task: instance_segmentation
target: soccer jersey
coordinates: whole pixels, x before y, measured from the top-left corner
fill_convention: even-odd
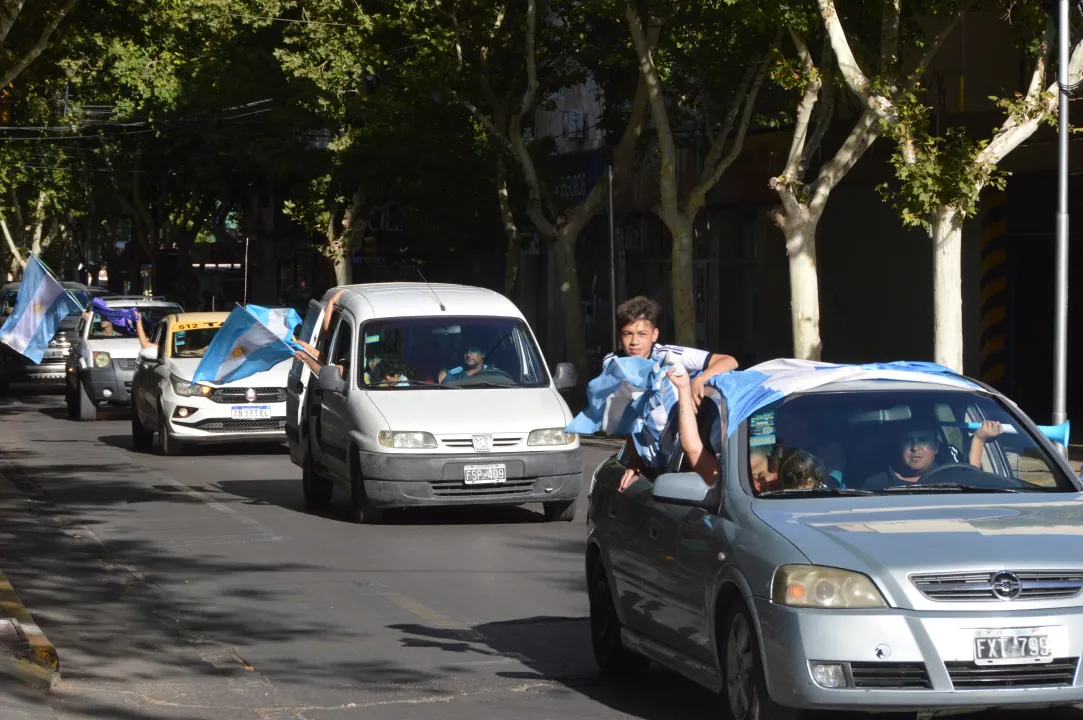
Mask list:
[[[660,365],[664,363],[667,355],[671,356],[685,368],[690,374],[700,372],[706,369],[713,355],[708,351],[676,345],[667,345],[655,343],[652,348],[651,359]],[[613,358],[626,356],[622,348],[619,355],[612,352],[603,359],[603,368]]]

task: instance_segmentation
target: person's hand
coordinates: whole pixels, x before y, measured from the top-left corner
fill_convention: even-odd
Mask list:
[[[344,292],[346,288],[342,288],[337,291],[328,301],[327,306],[328,312],[338,303],[339,299]]]
[[[640,476],[636,470],[632,469],[627,469],[622,476],[618,491],[623,492],[635,482]]]
[[[705,393],[705,385],[708,378],[702,374],[691,382],[691,392],[694,403],[697,408],[700,406]]]
[[[1000,436],[1003,432],[1002,424],[998,421],[985,420],[978,429],[975,434],[976,438],[984,442]]]
[[[689,376],[687,370],[680,366],[671,368],[667,372],[667,376],[677,389],[679,393],[688,392],[691,388]]]

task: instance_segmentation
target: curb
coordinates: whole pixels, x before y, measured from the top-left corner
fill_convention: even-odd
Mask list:
[[[12,676],[25,683],[48,691],[52,689],[60,677],[59,661],[56,649],[37,625],[29,612],[24,606],[4,573],[0,571],[0,608],[3,612],[0,622],[0,644],[6,651],[0,658],[0,671]]]

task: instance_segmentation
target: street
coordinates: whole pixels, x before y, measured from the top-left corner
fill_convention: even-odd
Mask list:
[[[591,654],[582,567],[586,491],[590,471],[611,451],[600,445],[585,447],[586,471],[576,523],[544,523],[539,508],[415,511],[395,525],[367,526],[346,523],[340,494],[326,517],[304,512],[299,473],[282,446],[198,449],[179,459],[132,451],[128,413],[102,414],[94,424],[69,421],[60,397],[23,394],[0,400],[0,500],[5,518],[0,540],[0,565],[59,653],[63,680],[50,696],[29,692],[6,680],[0,687],[0,718],[220,719],[307,720],[358,718],[638,718],[648,720],[716,713],[713,696],[675,674],[654,667],[644,679],[621,687],[601,682]],[[1026,718],[1074,716],[1064,712],[1026,714]]]

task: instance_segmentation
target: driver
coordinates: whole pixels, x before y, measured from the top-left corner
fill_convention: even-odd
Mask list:
[[[472,345],[465,350],[463,357],[463,365],[455,368],[449,371],[440,379],[440,383],[443,384],[469,377],[475,376],[489,369],[488,365],[484,364],[484,355],[479,347]]]
[[[867,479],[861,487],[865,490],[880,491],[888,487],[909,483],[920,483],[937,465],[937,455],[941,447],[940,435],[935,425],[919,422],[908,423],[902,428],[897,441],[898,454],[891,462],[886,470]],[[984,421],[972,439],[968,460],[972,466],[981,469],[981,460],[986,441],[1000,435],[1003,431],[999,423],[992,421]]]

